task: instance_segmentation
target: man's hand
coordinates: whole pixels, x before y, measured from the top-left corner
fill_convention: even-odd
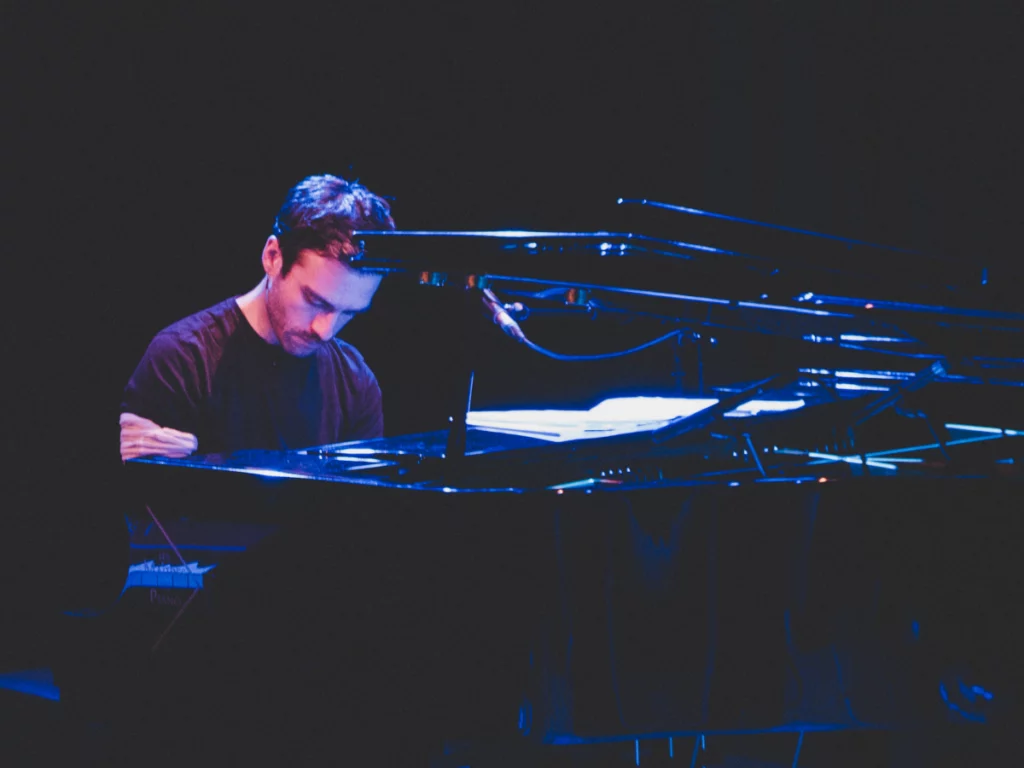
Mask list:
[[[160,426],[152,421],[131,413],[121,413],[120,418],[120,450],[122,461],[148,455],[159,455],[174,458],[184,457],[196,451],[198,447],[196,435]]]

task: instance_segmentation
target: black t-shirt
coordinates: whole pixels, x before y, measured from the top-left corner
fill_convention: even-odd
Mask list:
[[[378,383],[359,352],[347,343],[335,338],[308,357],[295,357],[264,341],[250,325],[233,297],[179,321],[155,335],[125,389],[121,409],[169,427],[197,435],[199,453],[221,453],[247,449],[291,450],[342,441],[377,438],[383,435],[382,399]]]

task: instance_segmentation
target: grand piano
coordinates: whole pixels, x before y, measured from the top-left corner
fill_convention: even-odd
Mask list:
[[[1003,748],[1020,703],[1022,479],[1024,452],[1024,318],[1013,272],[646,200],[619,200],[631,228],[615,232],[455,231],[358,232],[362,262],[452,306],[461,332],[438,342],[451,347],[449,384],[435,429],[369,441],[174,459],[153,457],[127,462],[135,563],[113,619],[93,621],[91,648],[115,646],[146,671],[117,687],[111,711],[156,711],[170,732],[207,726],[220,745],[263,744],[252,733],[292,734],[287,751],[328,739],[341,758],[406,740],[422,742],[437,760],[455,744],[489,744],[490,754],[507,754],[516,745],[619,744],[621,763],[696,757],[722,734],[788,733],[793,765],[836,731],[906,733],[918,758],[953,731],[973,750]],[[572,406],[480,407],[472,394],[485,366],[544,357],[568,382],[591,375],[595,363],[623,366],[656,348],[669,348],[685,382],[674,391],[603,391],[601,380],[587,382],[590,401]],[[636,323],[650,336],[587,338],[584,317]],[[554,351],[531,336],[540,322],[571,328]],[[92,690],[96,677],[80,662],[67,676],[69,689]]]

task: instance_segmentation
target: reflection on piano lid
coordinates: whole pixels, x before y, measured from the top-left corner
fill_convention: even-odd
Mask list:
[[[693,415],[719,403],[716,398],[671,397],[618,397],[605,400],[588,410],[539,409],[496,411],[471,411],[467,417],[467,424],[485,430],[525,436],[553,442],[562,442],[567,440],[592,439],[654,430],[667,425],[672,420]],[[751,400],[723,415],[732,418],[753,416],[761,412],[780,412],[798,409],[804,405],[803,399],[791,400]]]

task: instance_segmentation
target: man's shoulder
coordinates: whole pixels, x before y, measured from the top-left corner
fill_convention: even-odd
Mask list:
[[[157,333],[153,340],[153,344],[163,349],[211,348],[221,346],[236,332],[243,317],[234,297],[232,297],[178,320]]]
[[[126,386],[122,403],[122,412],[129,412],[175,429],[195,433],[197,428],[197,406],[208,393],[211,376],[222,356],[227,343],[237,328],[241,314],[232,298],[188,316],[166,327],[154,336]]]

